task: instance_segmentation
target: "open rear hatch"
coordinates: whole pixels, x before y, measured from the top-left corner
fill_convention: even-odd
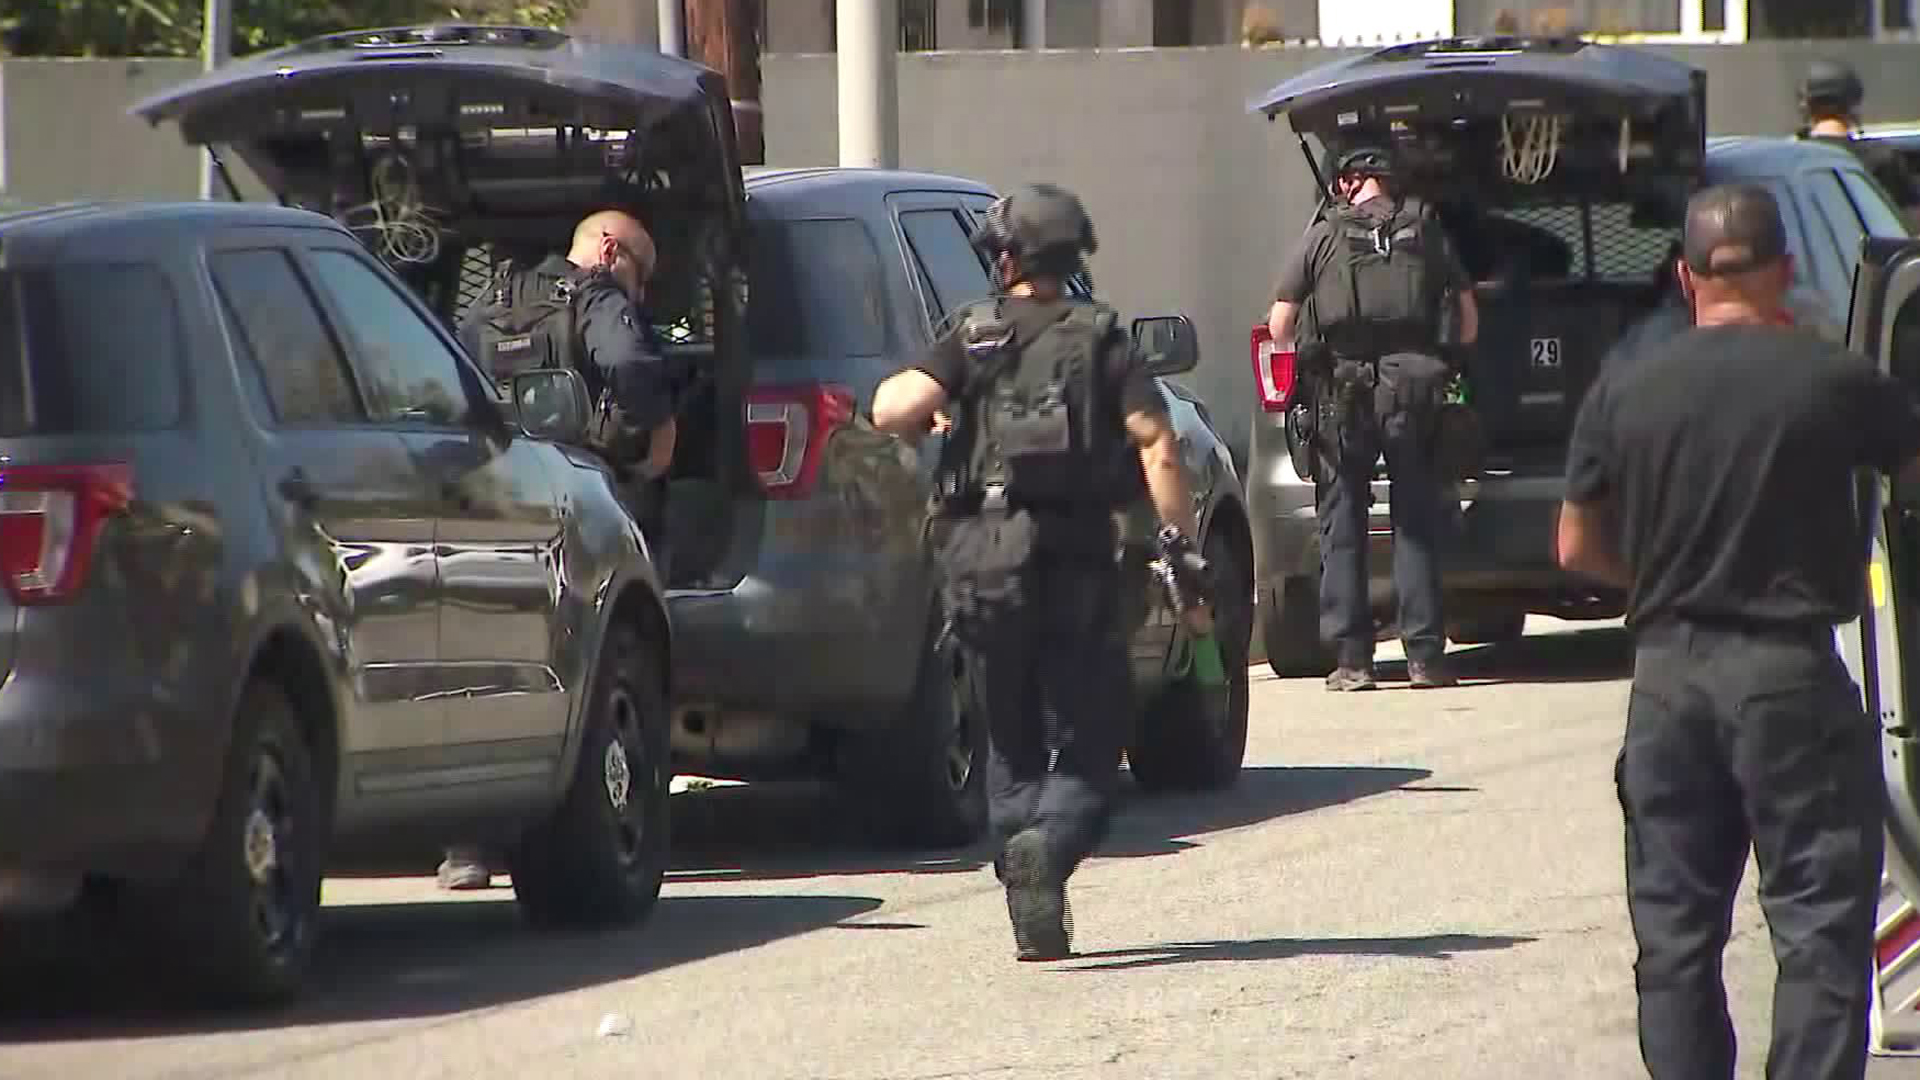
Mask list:
[[[1689,65],[1646,51],[1566,39],[1460,38],[1398,45],[1311,69],[1254,98],[1250,110],[1288,118],[1323,192],[1332,154],[1362,142],[1392,146],[1398,190],[1433,203],[1479,286],[1482,336],[1466,371],[1466,391],[1486,430],[1495,468],[1555,469],[1579,400],[1614,340],[1654,301],[1688,195],[1702,171],[1705,153],[1705,73]]]
[[[189,144],[231,148],[280,202],[331,215],[352,230],[451,324],[507,258],[531,261],[566,249],[576,221],[596,209],[619,206],[643,221],[657,244],[659,265],[644,306],[688,380],[670,499],[676,542],[675,579],[703,579],[727,549],[723,526],[732,494],[755,490],[745,459],[741,327],[744,203],[730,102],[722,75],[695,63],[634,47],[578,41],[557,31],[519,27],[438,25],[338,33],[246,58],[139,101],[130,112],[154,124],[173,120]]]

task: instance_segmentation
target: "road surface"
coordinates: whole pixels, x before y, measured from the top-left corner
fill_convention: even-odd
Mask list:
[[[1622,633],[1542,621],[1535,635],[1509,648],[1459,651],[1467,685],[1447,691],[1328,695],[1310,680],[1281,681],[1256,668],[1248,768],[1235,791],[1214,797],[1131,798],[1107,851],[1073,879],[1077,960],[1048,965],[1015,964],[1001,896],[980,851],[903,856],[865,851],[834,801],[808,788],[721,788],[678,796],[679,869],[649,925],[620,933],[547,936],[520,929],[507,888],[447,899],[426,879],[329,881],[324,949],[311,993],[291,1014],[252,1018],[198,1014],[166,1003],[165,972],[122,973],[111,988],[36,987],[0,1014],[0,1078],[19,1080],[329,1077],[884,1078],[1503,1078],[1639,1076],[1619,824],[1611,771],[1624,715],[1628,650]],[[1741,1076],[1760,1076],[1772,967],[1749,871],[1727,966],[1743,1047]],[[1872,1077],[1913,1076],[1914,1061],[1883,1060]]]

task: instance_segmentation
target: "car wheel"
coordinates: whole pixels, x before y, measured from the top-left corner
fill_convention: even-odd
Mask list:
[[[1335,658],[1319,633],[1319,582],[1316,576],[1287,578],[1280,587],[1277,602],[1267,605],[1262,629],[1269,667],[1279,678],[1323,677],[1334,669]]]
[[[1528,613],[1524,609],[1481,614],[1455,623],[1448,631],[1448,638],[1454,643],[1464,645],[1502,644],[1516,641],[1523,637]]]
[[[981,835],[987,820],[986,786],[987,724],[967,695],[960,653],[950,642],[938,643],[938,631],[926,635],[912,699],[882,731],[854,736],[854,747],[843,763],[842,781],[868,812],[869,832],[882,842],[906,846],[948,848],[965,846]]]
[[[615,624],[608,631],[585,720],[585,728],[572,782],[558,810],[523,836],[508,860],[517,900],[532,922],[548,925],[586,926],[634,923],[655,907],[669,859],[669,714],[656,655],[633,627]]]
[[[243,1004],[279,1004],[297,994],[311,960],[318,915],[326,825],[309,747],[285,692],[273,682],[256,678],[244,688],[236,714],[222,788],[206,840],[178,879],[161,894],[135,904],[152,906],[162,948],[172,952],[193,987],[216,999]]]
[[[1249,711],[1248,656],[1252,622],[1252,604],[1248,573],[1224,536],[1218,534],[1208,537],[1202,550],[1224,584],[1216,600],[1216,633],[1227,678],[1226,707],[1209,709],[1195,682],[1190,678],[1167,684],[1146,703],[1127,754],[1130,771],[1139,785],[1149,790],[1199,790],[1228,788],[1237,780],[1244,761]]]

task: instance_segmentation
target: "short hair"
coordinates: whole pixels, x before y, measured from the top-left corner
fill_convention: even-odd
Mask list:
[[[1695,194],[1688,203],[1683,245],[1685,263],[1694,274],[1710,277],[1747,272],[1776,264],[1788,253],[1786,232],[1775,197],[1765,188],[1753,183],[1730,183],[1710,187]]]

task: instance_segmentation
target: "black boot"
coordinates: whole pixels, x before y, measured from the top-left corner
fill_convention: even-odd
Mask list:
[[[1030,962],[1065,959],[1070,956],[1070,922],[1066,901],[1064,880],[1051,870],[1043,832],[1030,826],[1008,840],[1004,849],[1002,879],[1005,886],[1008,909],[1016,940],[1018,960]]]

